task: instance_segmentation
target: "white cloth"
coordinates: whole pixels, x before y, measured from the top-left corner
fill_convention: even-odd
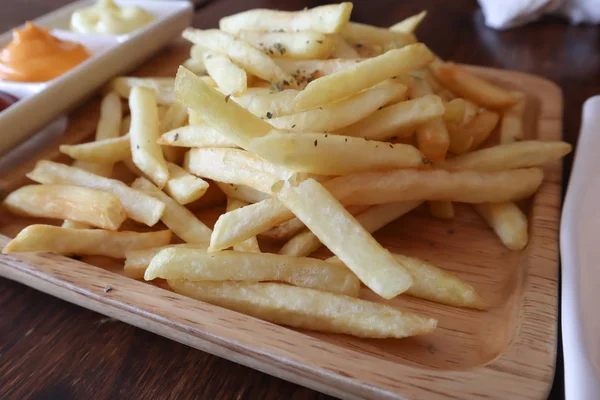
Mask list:
[[[588,23],[596,24],[600,23],[600,0],[478,0],[485,18],[486,25],[495,29],[505,29],[514,27],[524,25],[537,19],[544,14],[557,14],[566,16],[573,24]]]

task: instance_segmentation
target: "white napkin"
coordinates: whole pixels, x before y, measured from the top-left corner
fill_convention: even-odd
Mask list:
[[[600,23],[600,0],[478,0],[484,14],[486,25],[492,28],[501,30],[518,26],[524,25],[537,19],[544,14],[557,14],[566,16],[573,24],[587,23],[591,23],[595,24]]]

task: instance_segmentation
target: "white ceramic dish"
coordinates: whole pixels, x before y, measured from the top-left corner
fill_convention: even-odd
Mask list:
[[[70,4],[49,14],[31,21],[37,25],[49,29],[57,37],[82,43],[93,54],[90,58],[58,78],[42,83],[17,83],[0,80],[0,90],[18,97],[20,101],[0,113],[0,155],[22,142],[62,113],[66,112],[91,94],[109,79],[132,69],[158,50],[189,25],[193,14],[193,7],[188,1],[142,0],[116,0],[118,5],[138,5],[157,17],[153,22],[131,33],[122,35],[92,35],[75,33],[68,30],[70,18],[73,11],[94,4],[93,0],[85,0]],[[11,31],[0,35],[0,48],[4,47],[11,39]]]
[[[597,400],[600,392],[600,314],[598,307],[600,300],[600,246],[598,242],[600,235],[600,158],[598,154],[600,147],[600,95],[587,100],[584,105],[579,140],[562,215],[560,239],[561,243],[562,275],[562,329],[565,372],[565,391],[567,400]]]

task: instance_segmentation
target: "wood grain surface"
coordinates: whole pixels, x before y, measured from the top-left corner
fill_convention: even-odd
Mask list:
[[[0,282],[0,398],[166,398],[322,398],[326,396],[190,348],[59,300],[3,278]],[[428,20],[418,31],[419,37],[443,57],[473,64],[487,65],[536,73],[553,80],[561,85],[565,94],[564,135],[569,142],[576,143],[582,101],[600,91],[598,38],[600,31],[595,27],[571,27],[557,19],[550,19],[506,32],[495,32],[484,27],[482,18],[474,1],[387,1],[371,0],[356,2],[352,19],[384,26],[423,8],[430,10]],[[252,7],[282,7],[274,1],[216,0],[196,12],[195,25],[201,27],[214,27],[221,16]],[[60,6],[67,1],[30,0],[26,2],[12,2],[5,0],[2,5],[10,4],[0,15],[0,30],[5,30],[29,18],[33,18]],[[559,358],[556,383],[551,398],[562,398],[562,375]],[[288,1],[285,8],[292,9],[316,5],[320,2]],[[569,158],[565,164],[568,172],[570,163]]]

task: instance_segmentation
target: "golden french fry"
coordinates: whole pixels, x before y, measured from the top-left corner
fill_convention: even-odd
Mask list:
[[[214,182],[225,195],[232,198],[237,199],[250,204],[259,202],[266,199],[270,198],[271,196],[265,193],[258,191],[247,186],[242,185],[238,185],[220,182]]]
[[[293,88],[295,84],[293,78],[279,67],[269,56],[244,41],[235,38],[224,32],[215,29],[201,30],[191,28],[187,28],[181,36],[193,43],[198,44],[214,52],[225,54],[235,63],[246,71],[253,75],[265,80],[276,84]],[[205,64],[206,66],[206,59],[204,59]]]
[[[465,282],[455,275],[423,260],[398,254],[393,254],[394,258],[403,264],[414,278],[414,282],[405,294],[415,297],[425,299],[442,304],[460,307],[472,308],[482,310],[487,308],[485,301],[480,297],[472,286]],[[332,257],[326,261],[338,263],[341,261],[336,257]]]
[[[223,307],[275,323],[300,328],[327,332],[348,334],[360,337],[379,338],[395,337],[400,338],[428,333],[434,330],[437,324],[435,319],[423,317],[409,312],[401,311],[390,306],[332,293],[274,283],[222,282],[191,282],[180,280],[168,280],[169,285],[175,292],[212,304]]]
[[[307,59],[324,59],[329,58],[334,48],[334,40],[329,36],[322,33],[312,31],[294,32],[264,32],[243,30],[236,35],[241,39],[264,52],[270,56],[276,58]]]
[[[271,187],[278,180],[291,178],[293,174],[283,167],[276,166],[253,154],[243,150],[226,148],[194,148],[187,153],[184,162],[184,168],[193,174],[198,176],[220,182],[236,184],[249,186],[264,193],[270,193]]]
[[[388,104],[394,103],[404,98],[406,91],[406,87],[398,83],[390,83],[386,81],[341,100],[330,103],[318,108],[283,116],[272,118],[273,114],[269,112],[265,117],[270,118],[268,122],[276,128],[296,132],[331,132],[353,124],[369,116],[379,109]]]
[[[148,78],[132,77],[119,77],[114,79],[108,85],[110,89],[116,91],[122,98],[129,98],[132,88],[140,86],[152,89],[155,93],[157,103],[163,105],[169,105],[176,101],[173,89],[174,87],[174,79],[165,77]]]
[[[555,142],[533,141],[524,141],[501,145],[478,150],[451,158],[435,166],[446,169],[459,169],[485,171],[495,171],[529,167],[540,166],[560,159],[572,151],[572,146],[568,143],[559,141]]]
[[[313,179],[306,179],[294,187],[287,181],[277,193],[278,199],[304,223],[319,239],[326,246],[346,264],[357,276],[368,287],[383,298],[390,299],[405,291],[412,283],[412,278],[404,268],[394,260],[390,253],[381,246],[323,186]],[[315,208],[313,204],[319,204],[321,208]]]
[[[516,101],[507,90],[489,82],[472,74],[465,69],[453,63],[440,63],[431,68],[436,78],[446,87],[460,96],[470,100],[484,107],[492,109],[502,109],[513,105]]]
[[[470,123],[474,119],[478,112],[478,106],[467,100],[459,98],[449,101],[445,106],[444,120],[448,126],[449,126],[456,130]]]
[[[75,145],[60,145],[59,150],[74,159],[90,163],[102,164],[111,166],[114,163],[125,160],[131,157],[131,148],[129,135],[123,136]]]
[[[275,164],[284,166],[294,171],[326,175],[343,175],[361,171],[384,170],[399,168],[416,167],[422,165],[422,155],[414,146],[374,141],[369,141],[362,138],[314,133],[282,133],[274,132],[263,137],[254,139],[249,143],[249,149],[263,158]]]
[[[335,73],[348,68],[365,60],[360,58],[350,59],[337,59],[319,60],[302,60],[276,59],[275,61],[279,67],[294,77],[299,85],[304,85],[318,78]]]
[[[174,233],[180,238],[188,243],[203,243],[209,241],[211,236],[212,230],[194,216],[195,215],[185,207],[181,205],[159,189],[148,180],[144,178],[140,177],[133,182],[132,187],[153,197],[164,203],[166,207],[160,220]]]
[[[227,101],[224,95],[206,84],[198,77],[183,67],[179,67],[175,83],[177,96],[181,102],[198,114],[210,125],[240,147],[244,148],[249,140],[256,137],[264,136],[272,129],[271,125],[250,113],[233,101]]]
[[[501,240],[504,245],[511,250],[522,250],[527,244],[528,240],[527,221],[527,217],[519,208],[516,204],[509,202],[500,202],[498,203],[490,203],[474,204],[473,206],[476,211],[493,229]]]
[[[208,243],[196,243],[198,244],[182,243],[184,244],[179,244],[154,247],[138,250],[130,250],[125,253],[124,274],[126,276],[135,279],[143,279],[145,272],[153,258],[157,254],[162,250],[168,248],[189,248],[206,250],[208,246]]]
[[[329,34],[339,32],[342,28],[349,20],[352,9],[352,3],[348,2],[338,4],[326,5],[294,12],[270,10],[266,9],[255,9],[228,16],[220,19],[219,26],[221,30],[232,34],[236,34],[242,30],[261,31],[282,31],[286,32],[313,31]]]
[[[517,101],[513,106],[503,112],[500,128],[500,144],[507,144],[515,141],[524,139],[523,120],[526,99],[524,94],[520,92],[511,92],[511,94]]]
[[[422,11],[422,12],[407,18],[395,24],[389,28],[391,31],[398,32],[409,33],[413,33],[427,15],[427,11]]]
[[[172,163],[168,163],[169,173],[170,177],[163,190],[176,201],[180,204],[183,205],[190,203],[202,197],[208,189],[209,185],[207,182],[200,178],[190,174],[182,168]]]
[[[416,43],[416,39],[412,33],[402,32],[349,21],[344,27],[340,33],[349,43],[376,46],[381,47],[384,52],[391,49],[398,49]]]
[[[30,185],[24,186],[14,191],[7,196],[3,204],[10,211],[15,214],[47,218],[54,218],[71,220],[110,230],[117,230],[126,218],[126,213],[118,197],[111,193],[101,191],[88,188],[68,185],[52,184],[48,185]]]
[[[273,281],[285,282],[296,286],[305,287],[357,297],[360,289],[360,282],[352,272],[345,267],[317,259],[286,256],[266,253],[255,253],[231,251],[223,251],[215,253],[208,253],[202,250],[179,248],[164,249],[154,257],[144,275],[144,280],[152,280],[156,278],[172,279],[182,279],[190,281],[237,281],[250,282]]]
[[[287,115],[293,113],[292,101],[298,93],[298,90],[292,89],[288,89],[278,92],[268,88],[248,88],[245,94],[229,98],[234,101],[253,114],[264,119],[268,114],[272,117]]]
[[[247,88],[247,76],[244,70],[232,62],[228,56],[211,51],[207,51],[204,55],[203,61],[208,74],[210,76],[214,79],[218,86],[219,90],[226,94],[231,95],[243,94]]]
[[[372,140],[386,140],[393,136],[402,137],[410,136],[415,132],[416,128],[426,122],[443,115],[444,113],[444,106],[439,97],[435,95],[428,95],[417,99],[401,102],[395,104],[384,108],[375,112],[368,117],[354,124],[337,131],[335,133],[351,136],[361,137]]]
[[[499,117],[498,113],[486,110],[483,110],[476,115],[469,123],[461,127],[457,128],[449,126],[450,142],[449,150],[455,154],[461,154],[475,149],[481,145],[490,135],[498,123]]]
[[[429,213],[434,217],[441,219],[454,219],[454,208],[452,202],[446,201],[430,201],[427,202],[429,209]]]
[[[199,123],[201,124],[190,125],[174,129],[165,133],[158,139],[157,144],[164,145],[180,147],[224,147],[235,148],[238,146],[222,134],[205,123]]]
[[[158,200],[150,196],[130,188],[123,183],[117,180],[105,178],[80,169],[49,161],[42,160],[37,163],[33,171],[27,174],[28,178],[34,181],[45,184],[63,184],[81,186],[111,193],[117,196],[121,202],[128,216],[134,220],[152,226],[157,223],[165,209],[165,204]]]
[[[81,255],[100,255],[115,258],[124,258],[127,251],[166,245],[170,242],[171,234],[169,230],[145,233],[133,232],[117,232],[98,229],[71,229],[47,225],[30,225],[22,230],[19,234],[4,247],[3,254],[18,252],[51,252],[63,254],[65,253]]]
[[[134,87],[131,91],[129,101],[132,120],[130,130],[130,134],[132,158],[134,164],[152,180],[160,188],[164,187],[169,177],[168,168],[161,147],[157,143],[160,134],[155,93],[151,89],[142,87]]]
[[[407,46],[401,49],[392,50],[380,56],[364,61],[342,70],[313,81],[308,84],[304,90],[299,93],[294,102],[295,110],[300,111],[315,108],[351,95],[385,80],[412,70],[424,67],[433,60],[433,55],[425,45],[419,43]]]
[[[400,201],[423,200],[455,201],[459,202],[474,203],[513,201],[526,198],[532,195],[542,183],[544,171],[540,168],[528,168],[505,171],[486,172],[465,170],[452,172],[443,170],[398,170],[383,172],[367,172],[339,177],[327,182],[326,187],[344,204],[380,204]]]
[[[341,35],[337,34],[331,36],[333,40],[334,46],[333,51],[330,56],[334,59],[353,59],[360,58],[360,56],[353,46],[348,43]]]
[[[250,252],[261,253],[260,248],[256,236],[253,236],[233,246],[233,250],[240,252]],[[226,212],[232,211],[248,205],[248,203],[234,198],[228,197],[227,200]]]

